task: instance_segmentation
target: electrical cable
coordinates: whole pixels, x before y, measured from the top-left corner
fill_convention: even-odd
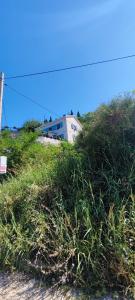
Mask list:
[[[4,85],[9,88],[9,89],[13,91],[17,94],[26,99],[30,101],[44,110],[52,114],[54,114],[58,117],[61,117],[55,112],[50,110],[46,107],[41,104],[32,98],[28,96],[25,95],[19,91],[5,83]]]
[[[79,65],[74,65],[61,68],[49,70],[40,72],[24,74],[20,75],[12,76],[5,77],[6,80],[13,79],[29,77],[33,76],[49,74],[49,73],[53,73],[65,71],[76,69],[84,68],[96,65],[108,63],[117,61],[124,60],[128,59],[133,58],[135,57],[135,54],[130,55],[124,56],[123,56],[110,59],[98,61],[93,62]]]
[[[49,109],[45,107],[33,99],[25,95],[19,91],[15,89],[7,84],[4,84],[5,86],[9,88],[9,89],[13,91],[17,94],[23,97],[24,98],[25,98],[33,103],[37,105],[41,108],[48,111],[48,112],[56,115],[58,117],[56,118],[61,118],[61,116],[59,116],[56,112],[49,110],[47,110]],[[70,121],[70,122],[72,126],[72,121]]]

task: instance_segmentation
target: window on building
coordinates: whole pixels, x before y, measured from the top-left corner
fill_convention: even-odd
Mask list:
[[[53,125],[52,127],[52,131],[58,130],[57,129],[57,125]]]
[[[58,130],[63,127],[63,122],[61,122],[48,128],[45,128],[42,130],[46,132]]]
[[[61,122],[57,124],[57,130],[63,127],[63,123]]]
[[[48,127],[50,128],[44,128],[43,131],[46,132],[52,131],[52,127]]]

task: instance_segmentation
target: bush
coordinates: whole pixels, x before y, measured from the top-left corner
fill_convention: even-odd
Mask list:
[[[135,212],[135,197],[134,144],[134,100],[130,98],[113,102],[107,106],[103,106],[90,116],[91,123],[84,125],[84,130],[81,134],[75,147],[64,142],[58,147],[51,146],[45,147],[34,142],[26,147],[26,143],[21,155],[20,171],[16,175],[0,185],[0,268],[21,270],[44,277],[49,283],[55,280],[57,284],[70,283],[84,287],[88,287],[94,290],[98,288],[119,289],[125,292],[133,292],[135,279],[134,272],[134,242]],[[116,126],[112,126],[112,116]],[[117,140],[117,150],[114,144]],[[130,130],[130,135],[126,133]]]
[[[94,189],[95,182],[92,181],[92,173],[88,173],[88,169],[84,158],[76,153],[72,146],[64,144],[60,147],[56,148],[44,148],[45,153],[40,152],[41,156],[41,160],[37,159],[36,164],[31,164],[25,167],[20,174],[1,185],[0,202],[0,260],[1,268],[16,269],[21,270],[42,276],[50,283],[52,279],[60,283],[71,283],[92,289],[105,287],[110,288],[132,289],[134,282],[134,255],[133,251],[134,225],[134,194],[130,190],[125,197],[120,196],[121,185],[114,181],[112,182],[108,181],[108,189],[103,193],[101,184],[97,182],[98,188],[95,194]],[[108,209],[106,211],[105,200],[108,195],[110,202]],[[110,183],[113,188],[110,191]]]
[[[28,120],[30,121],[26,121],[23,126],[22,129],[26,132],[34,132],[41,126],[41,122],[40,122],[36,120]]]
[[[100,106],[95,113],[89,114],[86,115],[86,122],[84,122],[84,129],[80,134],[77,141],[77,148],[83,152],[89,157],[91,164],[93,168],[99,168],[104,167],[108,168],[113,167],[118,170],[127,168],[130,162],[131,158],[133,163],[134,152],[135,146],[135,100],[133,96],[126,96],[123,98],[119,98],[113,101],[108,105],[104,105]]]
[[[31,147],[31,145],[36,145],[35,140],[36,142],[37,133],[25,133],[23,132],[18,135],[18,137],[14,138],[11,137],[11,135],[10,131],[6,131],[5,133],[4,131],[0,137],[0,156],[5,155],[3,156],[7,156],[8,165],[7,174],[0,177],[1,182],[4,178],[5,179],[10,175],[16,174],[24,161],[23,162],[23,157],[28,150],[29,152],[29,147]]]

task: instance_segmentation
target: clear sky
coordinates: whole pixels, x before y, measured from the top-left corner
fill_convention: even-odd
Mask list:
[[[31,0],[0,0],[0,70],[4,72],[6,77],[25,73],[38,72],[50,69],[71,65],[81,64],[109,58],[123,56],[135,53],[135,0]],[[86,69],[82,69],[22,79],[14,79],[6,81],[9,85],[42,104],[50,110],[56,113],[51,115],[54,119],[58,115],[62,115],[69,112],[72,108],[75,114],[78,110],[83,113],[96,109],[98,105],[109,100],[113,97],[121,93],[135,89],[135,57],[134,59],[90,67]],[[6,117],[3,117],[3,125],[14,126],[20,126],[25,120],[34,118],[35,119],[43,120],[44,116],[49,117],[50,113],[29,102],[13,92],[5,88],[4,93],[4,98]]]

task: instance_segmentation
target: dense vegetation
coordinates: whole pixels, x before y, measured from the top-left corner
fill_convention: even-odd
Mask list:
[[[34,132],[41,126],[41,122],[40,122],[36,120],[31,120],[27,121],[24,123],[22,128],[20,129],[26,132]]]
[[[13,175],[17,174],[22,164],[26,164],[26,162],[23,158],[31,146],[34,145],[34,141],[35,142],[38,135],[39,134],[30,132],[29,134],[24,131],[23,131],[19,134],[17,138],[12,138],[12,135],[9,130],[5,130],[7,131],[3,131],[0,137],[0,155],[2,155],[7,156],[8,160],[8,171],[6,175],[1,175],[0,178],[0,182],[7,178],[11,175]],[[33,154],[31,155],[34,155],[34,151]]]
[[[45,147],[35,142],[36,135],[32,133],[23,134],[13,141],[8,135],[1,137],[0,154],[8,153],[9,159],[9,174],[0,185],[0,267],[6,269],[16,269],[35,274],[47,278],[48,282],[55,281],[61,283],[70,283],[93,289],[98,288],[118,288],[126,292],[133,292],[135,279],[134,272],[134,262],[135,188],[135,100],[128,96],[123,99],[112,102],[108,105],[103,105],[94,113],[83,117],[84,128],[77,141],[75,146],[71,146],[63,142],[59,147],[50,146]]]

